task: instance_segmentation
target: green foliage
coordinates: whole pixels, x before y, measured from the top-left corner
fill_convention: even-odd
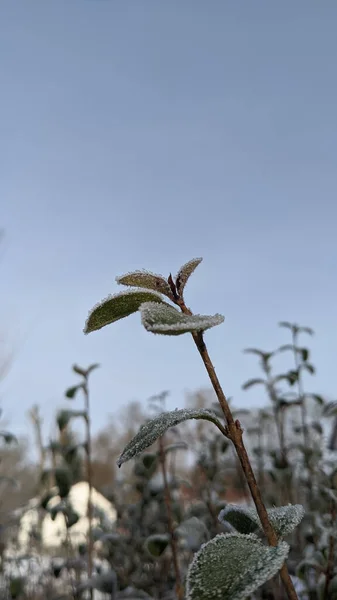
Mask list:
[[[86,419],[87,415],[85,411],[65,410],[60,410],[57,416],[57,423],[60,431],[62,431],[67,427],[69,423],[73,418],[77,418],[80,417]]]
[[[219,534],[203,546],[194,557],[187,574],[186,600],[208,600],[217,599],[244,600],[279,571],[288,555],[289,545],[282,541],[277,547],[265,546],[255,535],[229,534]]]
[[[174,300],[174,298],[169,284],[167,280],[161,275],[155,274],[145,270],[138,270],[127,274],[122,276],[116,277],[116,282],[120,284],[133,287],[144,288],[148,290],[153,290],[168,297],[169,299]]]
[[[54,472],[55,480],[56,484],[58,488],[60,497],[63,498],[67,497],[70,491],[73,482],[72,481],[71,473],[69,469],[63,468],[56,468]]]
[[[52,520],[54,521],[59,513],[64,514],[66,526],[68,530],[79,521],[79,515],[74,510],[68,501],[64,500],[49,509],[47,509],[50,514]]]
[[[71,387],[66,390],[65,395],[68,399],[74,399],[78,391],[78,390],[83,389],[83,384],[79,384]]]
[[[132,290],[128,291],[124,291],[118,294],[113,295],[106,298],[92,309],[89,314],[85,326],[84,333],[86,334],[102,328],[134,313],[138,311],[143,303],[147,302],[160,303],[164,302],[161,295],[152,291],[147,291]]]
[[[156,558],[160,557],[169,545],[170,540],[170,536],[167,534],[153,534],[146,539],[145,545],[146,549],[150,555]]]
[[[175,282],[176,288],[179,295],[182,296],[187,282],[197,267],[202,261],[202,258],[196,258],[189,261],[182,266],[179,270],[176,277]]]
[[[97,363],[93,363],[86,369],[81,368],[81,367],[76,364],[73,365],[73,371],[77,374],[87,379],[88,377],[91,373],[93,371],[100,367],[101,366]]]
[[[235,505],[228,505],[219,513],[219,518],[220,522],[227,521],[241,533],[252,533],[259,528],[262,532],[262,526],[259,517],[255,508],[248,508]],[[304,515],[304,508],[300,505],[290,505],[267,509],[269,519],[275,531],[279,537],[284,536],[292,532],[301,521]]]
[[[195,315],[187,315],[181,313],[173,307],[166,304],[159,304],[151,302],[146,302],[140,306],[142,319],[142,323],[146,330],[156,334],[169,335],[180,335],[186,333],[191,333],[200,331],[204,331],[220,324],[224,321],[224,316],[217,314],[213,316]]]
[[[24,592],[25,586],[25,578],[23,577],[13,577],[10,581],[9,588],[9,592],[12,599],[15,600],[19,598]]]
[[[127,445],[117,461],[119,467],[124,463],[142,452],[162,436],[167,429],[174,427],[180,423],[189,419],[202,419],[210,421],[222,429],[222,426],[220,422],[212,411],[205,409],[198,410],[190,409],[182,409],[160,414],[159,416],[143,425],[140,430],[132,440]]]

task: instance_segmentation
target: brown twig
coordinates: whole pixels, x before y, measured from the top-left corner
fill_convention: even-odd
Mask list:
[[[202,333],[191,333],[195,343],[206,369],[216,395],[225,417],[227,425],[228,438],[232,441],[238,456],[258,514],[260,519],[263,530],[270,546],[276,546],[278,543],[278,538],[269,520],[268,514],[261,495],[243,440],[243,431],[239,421],[234,419],[226,397],[223,391],[207,349]],[[284,564],[280,571],[280,575],[288,596],[289,600],[299,600],[288,571],[286,564]],[[192,313],[186,306],[181,296],[176,302],[184,314],[192,315]]]
[[[163,438],[159,438],[159,455],[164,485],[165,502],[167,514],[168,529],[170,537],[170,543],[171,547],[173,564],[175,573],[176,583],[175,589],[178,600],[184,600],[184,589],[182,584],[179,564],[177,543],[174,534],[174,530],[172,512],[171,499],[166,470],[166,457],[164,447]]]

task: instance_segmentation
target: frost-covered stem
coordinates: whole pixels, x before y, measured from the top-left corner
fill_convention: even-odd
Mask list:
[[[234,419],[226,397],[221,386],[201,332],[196,333],[191,333],[206,369],[216,395],[225,417],[226,421],[226,430],[227,436],[233,443],[240,461],[248,485],[267,540],[270,546],[277,546],[278,542],[277,536],[269,520],[268,514],[261,495],[242,437],[243,431],[239,421]],[[288,571],[286,564],[284,564],[280,571],[280,575],[288,596],[289,600],[299,600]],[[192,313],[186,306],[183,299],[177,297],[176,302],[184,314],[192,315]]]
[[[85,399],[85,408],[86,416],[85,420],[86,426],[86,436],[87,472],[88,494],[87,514],[88,524],[88,538],[87,563],[88,579],[91,578],[93,570],[93,545],[92,524],[93,518],[92,495],[92,459],[91,436],[90,408],[90,404],[88,386],[88,377],[85,375],[85,381],[83,386],[83,390]],[[92,590],[90,590],[90,597],[92,600],[93,594]]]
[[[331,580],[333,576],[334,566],[335,544],[335,538],[332,534],[329,539],[329,544],[327,565],[326,572],[326,578],[324,592],[323,596],[323,600],[328,600],[329,596],[329,585]],[[331,518],[333,525],[335,524],[337,515],[336,505],[334,501],[331,504]]]
[[[174,534],[171,500],[170,490],[168,483],[166,467],[166,457],[164,447],[163,438],[159,438],[159,455],[164,485],[165,502],[167,515],[168,530],[170,537],[170,543],[171,547],[173,564],[175,573],[176,583],[175,589],[178,600],[184,600],[184,590],[182,585],[179,564],[177,543]]]

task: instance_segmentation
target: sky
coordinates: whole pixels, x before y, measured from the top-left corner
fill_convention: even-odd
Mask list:
[[[56,408],[81,408],[80,397],[70,406],[63,391],[78,380],[70,368],[75,361],[84,367],[96,361],[102,365],[91,378],[92,423],[95,432],[132,399],[145,402],[148,397],[169,389],[168,409],[184,406],[186,392],[208,387],[207,375],[189,334],[173,339],[149,334],[141,327],[139,313],[86,337],[82,332],[88,311],[104,297],[119,290],[114,277],[142,267],[168,276],[194,256],[204,259],[192,277],[186,291],[186,302],[196,314],[223,313],[225,322],[204,335],[224,390],[237,406],[259,406],[266,401],[260,389],[241,391],[243,381],[260,373],[256,359],[241,352],[248,345],[270,350],[288,341],[287,332],[277,326],[282,319],[313,327],[316,336],[308,340],[318,374],[306,380],[307,390],[335,397],[337,302],[337,203],[337,152],[336,3],[305,0],[295,2],[170,0],[2,0],[0,8],[0,227],[6,231],[1,254],[0,332],[4,347],[14,352],[12,368],[0,389],[2,411],[13,433],[29,434],[28,408],[38,402],[49,432]]]

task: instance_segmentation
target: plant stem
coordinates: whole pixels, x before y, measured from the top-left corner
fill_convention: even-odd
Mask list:
[[[262,527],[268,541],[269,545],[274,546],[278,545],[278,538],[269,520],[268,514],[263,502],[260,490],[257,484],[253,470],[242,437],[243,431],[238,420],[234,421],[230,408],[217,376],[201,333],[192,334],[198,350],[204,363],[214,390],[216,394],[226,419],[229,436],[234,445],[247,481],[250,491],[260,519]],[[289,600],[298,600],[298,598],[287,568],[285,563],[280,571],[281,578],[288,595]]]
[[[86,417],[85,421],[86,425],[86,442],[87,464],[88,501],[87,507],[88,529],[88,537],[87,560],[88,579],[91,578],[93,570],[93,547],[92,524],[93,517],[92,496],[92,462],[91,439],[90,405],[87,376],[85,379],[83,389],[85,400],[85,405]],[[90,598],[92,600],[93,594],[92,590],[90,590]]]
[[[170,543],[171,547],[173,564],[175,573],[176,583],[176,593],[178,600],[184,600],[184,590],[181,581],[181,577],[178,558],[178,552],[176,540],[174,536],[174,532],[172,512],[171,499],[166,470],[166,459],[163,441],[163,438],[159,438],[159,453],[160,461],[164,484],[165,501],[167,514],[168,529],[170,537]]]
[[[232,442],[235,448],[241,464],[247,482],[265,535],[270,546],[277,546],[278,542],[277,536],[269,520],[268,514],[261,495],[242,437],[243,431],[239,421],[234,419],[226,397],[224,393],[218,378],[213,364],[204,341],[202,332],[191,333],[195,343],[206,369],[216,395],[225,417],[227,425],[227,436]],[[285,562],[280,571],[280,575],[289,600],[299,600],[288,571]],[[184,314],[192,315],[192,312],[187,308],[183,299],[176,294],[176,302]]]

